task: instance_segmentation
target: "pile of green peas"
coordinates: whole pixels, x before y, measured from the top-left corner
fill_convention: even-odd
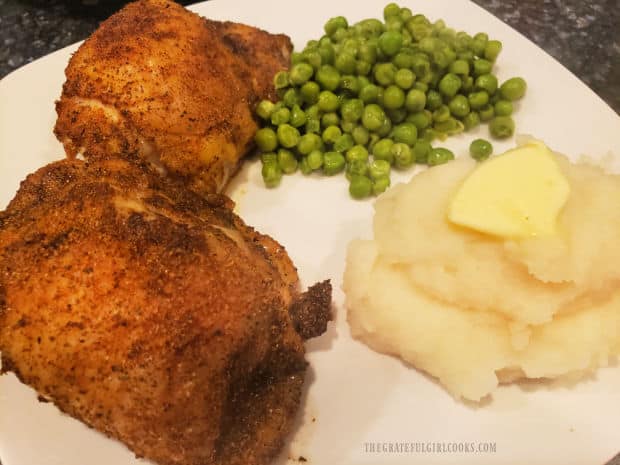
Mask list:
[[[263,180],[268,187],[278,186],[283,175],[300,170],[306,175],[316,171],[331,176],[345,171],[351,197],[362,198],[384,192],[390,184],[390,169],[405,169],[415,164],[439,165],[455,158],[451,150],[432,146],[433,141],[474,128],[482,122],[488,122],[491,137],[506,138],[514,134],[513,102],[522,98],[526,90],[526,82],[520,77],[510,78],[500,86],[492,68],[502,48],[501,42],[489,39],[487,34],[479,33],[473,36],[448,28],[442,20],[432,23],[424,15],[416,14],[391,2],[384,9],[384,22],[377,19],[366,19],[350,26],[344,16],[332,17],[324,26],[325,34],[318,40],[310,40],[302,51],[292,53],[290,69],[276,74],[273,81],[279,97],[277,104],[265,99],[258,104],[256,113],[262,121],[262,127],[256,132],[255,141],[261,152]],[[469,148],[471,156],[481,161],[489,156],[493,146],[484,140]]]

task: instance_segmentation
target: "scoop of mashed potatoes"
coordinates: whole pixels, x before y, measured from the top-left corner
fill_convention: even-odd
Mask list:
[[[355,240],[349,246],[343,286],[352,334],[376,350],[398,356],[435,377],[456,397],[477,401],[488,395],[501,383],[523,378],[551,378],[580,376],[606,364],[620,353],[620,234],[620,178],[590,165],[572,164],[562,155],[554,155],[570,186],[570,195],[558,218],[558,231],[555,235],[514,239],[497,237],[452,224],[446,218],[447,207],[455,191],[476,166],[472,160],[462,159],[432,168],[414,177],[408,184],[396,186],[377,200],[373,240]]]

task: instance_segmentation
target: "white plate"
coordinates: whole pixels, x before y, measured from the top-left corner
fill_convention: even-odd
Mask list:
[[[347,242],[353,238],[370,235],[373,202],[350,201],[344,177],[313,179],[298,174],[285,178],[279,190],[263,189],[258,163],[248,163],[236,179],[229,193],[238,203],[239,212],[248,223],[283,242],[298,267],[304,285],[326,278],[332,278],[337,315],[327,334],[309,344],[310,369],[306,399],[298,427],[278,464],[303,456],[315,465],[368,464],[461,464],[600,465],[620,450],[620,367],[601,369],[596,375],[569,388],[546,385],[500,387],[491,403],[477,409],[454,401],[437,383],[394,358],[378,354],[350,338],[340,288]],[[443,18],[452,27],[474,33],[483,30],[504,43],[498,69],[500,80],[519,74],[529,81],[528,95],[516,115],[518,130],[542,138],[555,149],[574,156],[587,153],[602,158],[620,147],[620,118],[586,86],[536,46],[497,19],[467,0],[403,0],[403,4],[434,19]],[[125,465],[141,463],[122,445],[59,413],[53,405],[38,403],[34,392],[9,375],[0,378],[0,457],[4,465]],[[9,202],[25,175],[64,154],[51,131],[55,120],[54,101],[59,96],[68,57],[78,46],[71,46],[18,70],[0,81],[0,208]],[[192,9],[208,17],[243,22],[290,35],[298,48],[320,35],[327,16],[343,14],[351,20],[380,16],[386,0],[295,1],[267,0],[252,2],[218,0],[195,5]],[[407,453],[389,452],[389,443],[491,443],[496,451],[489,453],[424,453],[417,450]],[[444,145],[463,155],[469,142],[487,130],[449,139]],[[371,452],[370,443],[385,443],[388,452]],[[512,146],[514,141],[496,144],[496,152]],[[412,173],[406,173],[398,179],[406,180]],[[617,209],[617,199],[609,205]]]

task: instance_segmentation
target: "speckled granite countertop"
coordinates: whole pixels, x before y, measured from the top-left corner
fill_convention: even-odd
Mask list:
[[[479,5],[491,12],[532,40],[549,53],[581,79],[609,104],[616,112],[620,113],[620,0],[596,0],[585,2],[578,0],[473,0]],[[0,77],[36,58],[84,38],[94,30],[100,21],[122,5],[122,0],[0,0]],[[179,1],[185,5],[195,1]]]

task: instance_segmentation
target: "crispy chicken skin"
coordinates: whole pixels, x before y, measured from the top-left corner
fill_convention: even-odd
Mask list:
[[[251,149],[257,124],[253,117],[253,109],[260,99],[275,98],[272,82],[274,74],[287,66],[292,46],[288,36],[276,35],[246,25],[206,20],[169,0],[140,0],[128,5],[101,24],[72,57],[65,71],[66,79],[60,100],[56,103],[57,117],[55,133],[70,158],[82,152],[88,158],[124,157],[130,159],[146,159],[160,171],[182,180],[187,186],[200,193],[221,192],[237,169],[241,158]]]
[[[3,371],[11,371],[66,413],[126,444],[134,452],[164,465],[267,464],[282,446],[299,406],[306,365],[303,339],[322,333],[330,316],[331,287],[328,282],[317,284],[305,294],[299,294],[297,271],[283,248],[276,241],[253,230],[231,211],[231,200],[215,194],[201,196],[175,183],[123,159],[83,161],[66,159],[51,164],[28,176],[6,210],[0,213],[0,347]]]

